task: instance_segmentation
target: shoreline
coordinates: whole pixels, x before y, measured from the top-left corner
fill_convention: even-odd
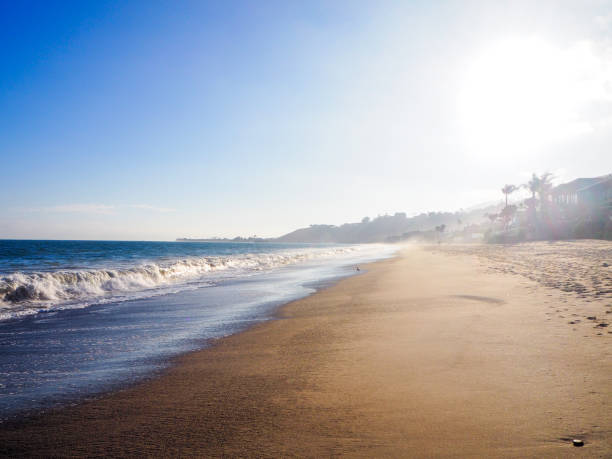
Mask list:
[[[237,334],[215,340],[214,346],[181,355],[158,377],[81,404],[20,421],[10,421],[0,426],[0,455],[166,455],[207,456],[352,455],[472,456],[487,455],[557,457],[576,453],[564,438],[581,435],[586,444],[580,451],[594,455],[610,454],[612,421],[608,406],[610,389],[605,364],[610,362],[609,335],[584,338],[571,333],[564,320],[546,319],[550,290],[535,287],[534,282],[503,273],[484,273],[473,256],[438,254],[434,248],[407,249],[390,259],[363,265],[366,269],[310,295],[277,308],[272,318]],[[591,381],[577,383],[586,374]]]
[[[180,352],[174,355],[151,358],[151,365],[157,367],[134,380],[109,382],[107,387],[99,391],[87,392],[68,398],[64,401],[54,400],[52,405],[46,408],[27,410],[12,414],[5,418],[0,420],[0,439],[3,430],[17,428],[40,420],[47,417],[63,413],[86,404],[99,402],[125,391],[138,390],[140,386],[152,383],[159,379],[164,378],[167,374],[180,365],[182,360],[194,354],[209,351],[224,341],[248,332],[258,327],[264,327],[268,322],[287,319],[283,315],[283,309],[293,304],[333,287],[344,280],[366,274],[368,266],[394,259],[399,256],[397,250],[394,253],[377,260],[359,264],[360,271],[346,274],[339,274],[335,277],[308,282],[303,286],[313,288],[312,292],[293,300],[271,307],[267,313],[244,328],[220,337],[206,338],[201,338],[194,340],[199,343],[196,348]],[[0,444],[0,456],[4,455]]]
[[[264,302],[257,306],[258,312],[250,319],[246,320],[246,324],[224,335],[216,337],[195,337],[191,339],[191,345],[186,349],[178,350],[168,355],[164,354],[149,356],[139,364],[149,367],[144,373],[140,372],[134,376],[117,379],[113,379],[103,383],[97,389],[83,389],[70,395],[58,395],[43,402],[44,404],[36,408],[24,409],[7,414],[0,418],[0,431],[4,425],[13,424],[24,424],[34,419],[68,409],[72,407],[100,400],[119,392],[134,389],[140,385],[162,377],[176,365],[181,358],[190,354],[209,349],[221,340],[243,333],[254,327],[259,326],[271,321],[280,319],[280,310],[289,304],[315,294],[325,289],[333,286],[344,279],[363,274],[355,271],[352,263],[338,266],[338,272],[332,276],[304,282],[303,287],[312,291],[298,295],[293,299],[279,302],[274,300]],[[358,265],[362,266],[391,258],[395,256],[386,254],[377,260]],[[19,323],[21,318],[7,319],[6,324]],[[80,309],[74,310],[69,309],[60,311],[68,314],[76,312],[81,313]],[[170,293],[171,296],[180,295],[186,292]],[[94,304],[90,307],[107,306]]]

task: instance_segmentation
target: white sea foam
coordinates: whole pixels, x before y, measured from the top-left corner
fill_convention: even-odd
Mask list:
[[[16,272],[0,278],[0,320],[8,319],[44,311],[69,308],[81,308],[96,303],[150,296],[167,292],[167,287],[181,287],[188,288],[195,283],[199,286],[211,281],[217,272],[224,272],[229,275],[242,276],[265,270],[315,259],[350,255],[358,247],[335,247],[237,255],[197,257],[154,263],[119,269],[65,270],[46,272]]]

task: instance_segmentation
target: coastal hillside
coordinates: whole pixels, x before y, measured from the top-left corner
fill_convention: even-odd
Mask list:
[[[494,205],[468,211],[452,212],[431,212],[409,217],[404,213],[396,213],[392,215],[384,215],[371,219],[367,217],[363,218],[361,222],[344,224],[339,226],[322,224],[317,224],[295,230],[274,240],[282,242],[331,243],[359,243],[388,242],[396,240],[435,234],[435,228],[444,225],[445,228],[458,230],[468,225],[479,224],[486,220],[487,212],[496,212],[503,206]]]

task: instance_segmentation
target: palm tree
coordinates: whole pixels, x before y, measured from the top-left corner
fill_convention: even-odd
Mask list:
[[[539,195],[541,202],[547,196],[552,188],[552,183],[553,173],[547,172],[538,177],[534,172],[532,175],[532,177],[524,186],[530,190],[532,194],[532,198],[535,199],[536,193]]]
[[[535,194],[539,191],[540,187],[540,178],[534,173],[533,172],[531,180],[528,182],[524,186],[530,190],[532,194],[532,198],[535,199]]]
[[[503,220],[505,229],[507,230],[511,221],[516,213],[517,209],[517,205],[507,205],[501,212],[501,213],[497,216]]]
[[[508,196],[514,192],[519,188],[514,185],[510,184],[506,184],[501,190],[504,195],[505,193],[506,207],[508,206]]]
[[[539,177],[539,183],[538,192],[540,199],[542,205],[545,202],[552,188],[552,180],[553,176],[551,172],[546,172]]]
[[[537,176],[534,172],[530,180],[527,184],[523,185],[530,190],[532,194],[531,198],[524,202],[528,205],[529,213],[529,218],[533,227],[537,228],[538,224],[537,217],[537,211],[536,207],[538,202],[536,198],[536,193],[539,195],[540,211],[543,216],[547,211],[547,200],[552,187],[552,181],[553,175],[549,171],[539,176]]]

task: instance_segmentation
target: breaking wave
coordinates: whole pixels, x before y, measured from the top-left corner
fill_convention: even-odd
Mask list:
[[[0,320],[52,310],[85,307],[91,304],[153,295],[165,293],[164,287],[187,287],[191,284],[205,285],[213,279],[211,275],[216,272],[226,272],[230,275],[243,275],[277,267],[298,263],[311,259],[333,257],[355,251],[356,247],[341,247],[341,248],[234,255],[230,256],[212,256],[188,258],[163,262],[152,262],[132,267],[116,269],[66,270],[43,272],[17,272],[0,277]]]

